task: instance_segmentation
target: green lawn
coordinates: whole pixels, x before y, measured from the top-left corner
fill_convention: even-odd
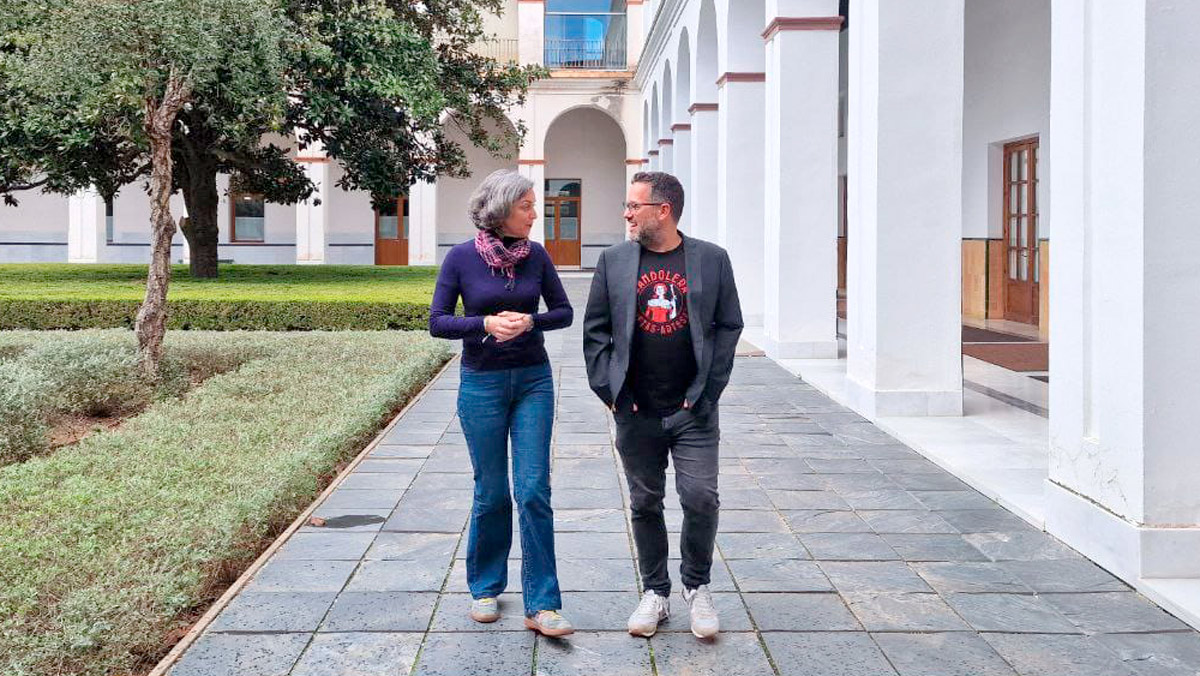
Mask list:
[[[0,468],[0,674],[7,676],[95,675],[143,673],[162,657],[176,638],[314,497],[339,464],[358,452],[388,418],[426,383],[451,354],[446,343],[416,332],[168,332],[167,345],[190,353],[236,351],[248,357],[238,368],[212,376],[180,398],[159,400],[115,430],[100,432],[51,454]],[[0,333],[0,355],[10,363],[36,347],[88,340],[128,345],[134,338],[127,330],[98,332]]]
[[[170,328],[220,330],[346,330],[425,329],[437,270],[432,267],[222,265],[218,280],[192,280],[185,265],[175,266],[168,298]],[[0,329],[68,329],[130,327],[144,295],[145,265],[4,264],[0,266]]]
[[[220,277],[215,280],[191,279],[186,265],[174,265],[169,300],[350,301],[397,303],[430,303],[437,267],[396,267],[329,265],[231,265],[220,266]],[[144,294],[147,265],[0,264],[0,299],[65,300],[83,300],[100,299],[140,301]]]

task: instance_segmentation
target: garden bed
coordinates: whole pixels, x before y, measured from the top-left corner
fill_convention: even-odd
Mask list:
[[[215,375],[180,397],[153,402],[117,429],[96,433],[48,455],[0,468],[0,674],[24,675],[134,673],[152,667],[195,615],[210,604],[295,516],[305,508],[343,462],[354,455],[451,355],[445,344],[415,332],[237,333],[173,332],[166,339],[172,348],[197,350],[214,344],[251,355],[237,369]],[[0,334],[0,353],[18,360],[24,351],[4,348],[24,336],[37,335],[44,341],[64,334]],[[105,332],[132,339],[127,332]]]

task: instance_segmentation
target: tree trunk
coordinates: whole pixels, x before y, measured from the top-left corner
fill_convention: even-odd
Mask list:
[[[189,86],[172,73],[168,81],[162,101],[146,101],[145,126],[150,142],[152,164],[150,182],[151,216],[151,257],[144,301],[138,312],[135,325],[141,368],[148,377],[157,379],[162,355],[167,315],[166,301],[171,272],[170,261],[171,241],[175,231],[175,225],[170,210],[169,201],[172,189],[172,129],[179,111],[191,93]]]
[[[190,273],[193,278],[218,278],[218,219],[219,197],[216,183],[217,177],[217,165],[200,162],[191,162],[187,168],[187,174],[182,190],[189,217],[181,228],[189,244],[190,260]]]

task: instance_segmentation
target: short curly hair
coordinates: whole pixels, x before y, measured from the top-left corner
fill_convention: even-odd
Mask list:
[[[534,187],[533,181],[513,170],[503,169],[494,172],[487,176],[476,189],[469,200],[468,215],[477,229],[498,233],[510,214],[513,204]]]

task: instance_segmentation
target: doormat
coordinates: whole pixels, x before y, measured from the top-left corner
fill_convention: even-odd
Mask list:
[[[962,328],[962,343],[990,343],[997,342],[1001,343],[1014,342],[1036,342],[1034,339],[1018,335],[995,331],[964,325]]]
[[[1033,371],[1049,371],[1048,343],[1024,342],[1026,343],[992,343],[964,344],[962,349],[964,354],[996,365],[1014,371],[1024,372]]]

